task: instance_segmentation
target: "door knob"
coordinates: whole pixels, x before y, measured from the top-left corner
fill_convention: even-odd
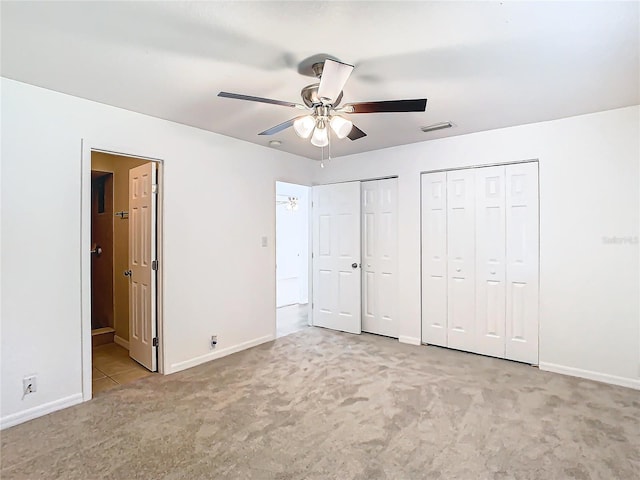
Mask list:
[[[94,247],[90,250],[90,253],[95,254],[97,258],[98,257],[102,254],[102,249],[99,245],[95,244],[94,243]]]
[[[128,271],[124,271],[124,276],[129,277],[133,276],[132,275],[132,271],[130,270],[126,270]]]
[[[457,272],[461,272],[461,268],[456,268],[456,270]]]
[[[352,263],[352,265],[351,265],[353,269],[354,269],[358,268],[358,264],[356,263]]]
[[[492,274],[490,275],[494,275],[497,273],[494,271],[489,272]]]

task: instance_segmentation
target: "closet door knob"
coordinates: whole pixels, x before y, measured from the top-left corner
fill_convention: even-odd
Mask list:
[[[461,268],[456,268],[456,270],[457,272],[461,272]]]

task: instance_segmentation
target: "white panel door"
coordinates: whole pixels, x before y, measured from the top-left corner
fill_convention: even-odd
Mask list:
[[[151,371],[157,371],[157,347],[153,345],[156,334],[156,273],[152,268],[152,261],[156,259],[156,196],[153,191],[156,180],[156,165],[152,161],[129,171],[129,295],[130,319],[129,352],[131,357]]]
[[[475,353],[505,358],[505,304],[506,300],[505,233],[505,166],[497,166],[475,169],[476,214],[476,343]]]
[[[539,269],[539,244],[538,163],[523,163],[506,166],[506,280],[507,284],[506,295],[506,358],[532,364],[538,364],[538,339],[539,285],[538,281]]]
[[[422,174],[421,179],[422,217],[421,221],[422,237],[422,343],[443,346],[447,346],[447,208],[447,181],[445,172]]]
[[[360,232],[360,181],[313,187],[313,325],[357,334],[361,333],[361,302],[360,247],[361,243]]]
[[[361,190],[362,198],[362,331],[398,338],[398,327],[395,314],[397,299],[397,178],[362,182]]]
[[[475,350],[475,244],[475,218],[474,209],[475,203],[474,184],[475,172],[471,169],[447,172],[447,246],[448,260],[447,264],[448,280],[448,334],[447,345],[452,348],[469,351]]]

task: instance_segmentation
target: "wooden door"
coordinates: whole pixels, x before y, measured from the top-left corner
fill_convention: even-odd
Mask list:
[[[506,166],[506,242],[506,358],[532,364],[538,364],[539,300],[539,217],[538,194],[538,163],[524,163]]]
[[[130,286],[129,290],[130,314],[130,335],[129,341],[130,357],[152,371],[157,371],[156,322],[156,273],[153,263],[156,259],[156,166],[154,161],[129,170],[129,260]]]
[[[362,182],[361,190],[362,196],[362,331],[398,338],[398,328],[396,315],[397,295],[397,178]]]
[[[447,345],[452,348],[469,351],[474,351],[475,347],[475,214],[474,171],[470,169],[447,172],[447,255],[448,291],[447,295],[448,305],[448,334]]]
[[[443,346],[447,346],[447,282],[447,181],[445,172],[422,174],[421,182],[422,222],[421,220],[422,239],[422,343]]]
[[[91,320],[92,330],[103,328],[114,328],[114,285],[113,276],[114,260],[113,243],[114,239],[113,226],[114,217],[113,208],[113,174],[108,172],[92,171],[91,208]]]
[[[487,355],[505,358],[506,289],[505,282],[506,278],[505,257],[506,242],[505,235],[505,166],[496,166],[476,169],[475,189],[476,193],[476,303],[475,324],[476,345],[475,352]]]
[[[313,299],[312,303],[313,325],[357,334],[361,333],[361,307],[360,242],[360,182],[349,182],[340,184],[313,186]]]

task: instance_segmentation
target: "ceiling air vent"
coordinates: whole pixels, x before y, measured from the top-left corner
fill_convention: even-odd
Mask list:
[[[426,133],[426,132],[430,132],[443,129],[450,128],[454,125],[450,122],[443,122],[441,123],[433,124],[428,126],[422,127],[421,128],[422,131]]]

